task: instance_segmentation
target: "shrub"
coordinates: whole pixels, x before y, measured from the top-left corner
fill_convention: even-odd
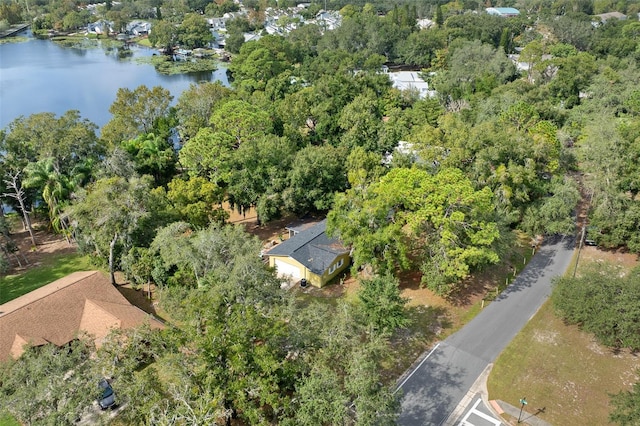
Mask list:
[[[573,278],[565,277],[556,280],[552,298],[554,307],[563,320],[570,324],[578,324],[583,330],[593,333],[602,344],[617,348],[628,348],[634,350],[640,350],[640,267],[625,276],[619,269],[611,266],[598,264],[591,267],[580,277]]]

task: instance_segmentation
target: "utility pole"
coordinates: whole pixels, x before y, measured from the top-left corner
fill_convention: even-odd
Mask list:
[[[579,247],[577,256],[576,257],[576,261],[574,266],[573,277],[574,278],[575,278],[577,270],[579,260],[585,236],[587,226],[585,225],[587,224],[583,224],[582,231],[580,239]]]

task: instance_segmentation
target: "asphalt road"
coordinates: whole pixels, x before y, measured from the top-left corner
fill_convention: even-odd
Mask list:
[[[552,278],[565,272],[570,263],[574,247],[574,237],[553,237],[547,241],[511,285],[470,322],[465,327],[438,344],[415,370],[411,372],[400,386],[400,390],[403,394],[399,424],[408,426],[421,425],[442,425],[448,418],[482,372],[500,353],[536,312],[550,294]]]

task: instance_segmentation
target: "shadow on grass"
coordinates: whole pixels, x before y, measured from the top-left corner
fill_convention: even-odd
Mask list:
[[[425,306],[420,305],[408,307],[406,309],[408,316],[411,321],[410,329],[424,330],[428,330],[428,332],[433,333],[433,337],[437,336],[444,329],[448,329],[453,325],[449,318],[447,309],[445,307],[437,306]]]
[[[411,323],[405,328],[397,330],[390,338],[390,344],[394,348],[389,358],[384,361],[384,369],[383,376],[388,383],[397,380],[427,349],[431,347],[443,331],[453,327],[446,308],[419,305],[404,308]]]

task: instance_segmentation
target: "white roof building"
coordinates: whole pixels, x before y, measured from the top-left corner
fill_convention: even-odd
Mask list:
[[[417,71],[400,71],[396,72],[388,72],[388,75],[392,83],[393,87],[403,91],[409,91],[416,92],[420,98],[432,97],[436,97],[436,91],[430,90],[427,82],[422,79]]]
[[[430,28],[435,25],[435,22],[432,20],[425,18],[423,19],[418,19],[417,22],[417,26],[421,29],[426,29]]]
[[[514,8],[510,7],[490,7],[485,9],[488,14],[495,15],[503,17],[513,17],[518,16],[520,15],[520,11]]]

